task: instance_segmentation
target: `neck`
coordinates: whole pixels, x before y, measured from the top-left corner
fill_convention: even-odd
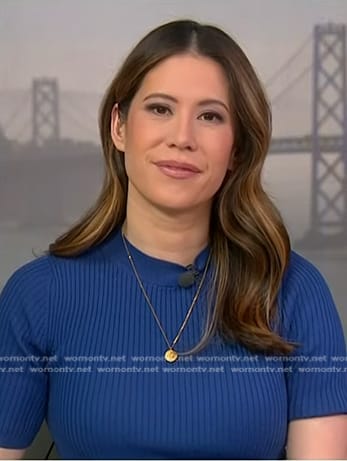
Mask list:
[[[123,232],[131,244],[132,244],[142,252],[159,259],[169,261],[186,266],[193,263],[197,255],[207,246],[209,239],[209,213],[196,210],[192,212],[181,213],[173,215],[156,209],[154,212],[144,208],[128,202],[127,211],[127,216],[123,226]]]

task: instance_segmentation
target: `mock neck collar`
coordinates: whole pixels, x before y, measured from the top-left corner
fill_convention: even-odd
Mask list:
[[[143,252],[135,246],[125,237],[129,252],[133,260],[140,277],[143,282],[151,283],[157,285],[173,286],[178,287],[178,276],[186,270],[186,266],[154,257]],[[133,273],[122,238],[120,227],[119,229],[113,231],[107,239],[101,245],[101,250],[105,258],[121,265],[123,269]],[[203,272],[207,261],[210,249],[208,244],[196,257],[194,261],[191,262],[199,272]]]

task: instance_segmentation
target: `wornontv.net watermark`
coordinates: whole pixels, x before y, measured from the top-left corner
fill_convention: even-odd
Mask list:
[[[151,355],[145,356],[123,355],[103,355],[99,355],[49,356],[0,356],[0,374],[9,373],[23,373],[27,372],[36,373],[231,373],[347,373],[347,356],[308,355],[277,356],[254,354],[238,356],[234,354],[213,356],[209,355],[182,355],[175,363],[168,365],[162,355],[155,356]]]

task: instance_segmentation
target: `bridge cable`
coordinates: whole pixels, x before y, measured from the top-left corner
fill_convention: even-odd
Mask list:
[[[312,40],[312,34],[308,35],[302,44],[293,55],[290,56],[285,63],[283,63],[265,83],[265,87],[272,85],[275,80],[281,75],[281,73],[285,71],[292,63],[303,51],[306,47]]]
[[[9,127],[13,122],[16,118],[18,114],[23,112],[23,107],[27,102],[29,98],[30,94],[30,92],[26,90],[25,95],[25,96],[21,98],[19,104],[15,106],[15,109],[7,119],[6,121],[1,124],[4,131],[5,132],[7,131]]]
[[[271,100],[271,105],[273,106],[288,92],[311,70],[313,64],[311,64],[304,68],[304,70],[296,77],[282,90],[273,98]]]

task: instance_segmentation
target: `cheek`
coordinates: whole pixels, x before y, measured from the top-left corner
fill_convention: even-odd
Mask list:
[[[149,148],[157,143],[163,136],[163,128],[161,127],[158,128],[150,119],[141,112],[135,112],[129,120],[127,131],[126,142],[126,151],[131,154],[135,154],[138,156],[145,155],[145,151]]]
[[[131,156],[133,152],[137,151],[143,142],[144,136],[146,136],[146,132],[143,128],[143,125],[140,123],[138,123],[136,117],[133,117],[127,127],[127,133],[126,137],[125,148],[126,154]]]
[[[232,133],[229,130],[224,133],[219,134],[221,135],[215,137],[209,145],[210,147],[209,151],[210,153],[209,157],[211,167],[214,169],[217,175],[224,175],[229,166],[231,162],[234,138]]]
[[[160,141],[158,141],[158,130],[153,130],[153,124],[148,123],[147,117],[142,117],[136,115],[131,118],[131,123],[128,124],[125,146],[125,166],[128,176],[138,180],[144,177],[144,170],[151,158],[149,153]]]

